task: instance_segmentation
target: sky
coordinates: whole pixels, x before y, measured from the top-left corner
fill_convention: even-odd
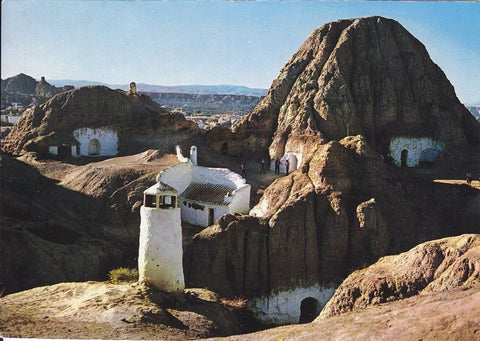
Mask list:
[[[24,73],[38,79],[43,76],[48,80],[70,79],[95,81],[113,84],[126,84],[130,82],[164,85],[242,85],[255,88],[269,88],[281,69],[315,28],[339,19],[379,15],[397,20],[425,45],[433,61],[440,66],[454,86],[458,97],[464,103],[480,103],[480,2],[354,1],[171,1],[28,0],[2,0],[1,23],[1,79]]]

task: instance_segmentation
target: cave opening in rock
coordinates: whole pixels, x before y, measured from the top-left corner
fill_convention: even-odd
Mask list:
[[[401,152],[401,167],[407,167],[408,154],[408,150],[407,149],[403,149]]]
[[[318,300],[314,298],[310,297],[309,297],[307,298],[306,298],[301,301],[300,312],[301,312],[300,316],[299,323],[307,323],[311,322],[319,315],[320,311],[320,305]]]

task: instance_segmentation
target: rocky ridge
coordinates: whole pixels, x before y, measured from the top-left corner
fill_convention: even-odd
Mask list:
[[[429,182],[386,164],[361,135],[323,144],[312,137],[304,143],[310,157],[304,161],[301,168],[287,176],[276,179],[265,191],[259,203],[252,210],[250,216],[228,215],[221,218],[213,225],[194,237],[191,262],[185,270],[188,283],[193,286],[205,286],[225,296],[235,296],[258,297],[293,288],[309,286],[318,283],[327,286],[338,283],[352,270],[374,262],[384,255],[401,252],[429,239],[469,232],[480,233],[480,215],[477,209],[480,195],[476,189],[468,187],[447,189],[442,186],[434,186]]]
[[[446,292],[458,289],[466,290],[480,284],[480,234],[471,234],[431,241],[421,244],[406,252],[398,255],[384,257],[369,267],[350,274],[339,287],[332,298],[323,309],[318,319],[324,318],[382,303],[395,301],[416,295],[425,295],[437,292]]]
[[[7,106],[12,102],[19,102],[25,105],[30,104],[34,98],[37,102],[42,103],[48,99],[59,93],[71,90],[75,87],[68,85],[57,87],[47,82],[43,76],[40,81],[38,81],[31,77],[22,73],[13,77],[11,77],[1,81],[2,101],[2,109]]]

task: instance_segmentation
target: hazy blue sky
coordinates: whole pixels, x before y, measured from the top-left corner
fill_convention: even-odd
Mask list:
[[[480,101],[480,3],[452,2],[390,2],[376,1],[342,2],[265,1],[261,2],[137,1],[100,1],[2,0],[1,75],[3,79],[23,72],[38,79],[43,75],[48,80],[60,79],[89,80],[120,84],[131,82],[168,85],[209,84],[229,84],[268,88],[283,66],[313,30],[330,21],[372,15],[380,15],[396,19],[424,44],[435,62],[439,64],[455,87],[458,97],[465,103]]]

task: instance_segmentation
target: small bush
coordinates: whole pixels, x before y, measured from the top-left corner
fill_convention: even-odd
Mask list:
[[[109,273],[109,277],[112,282],[133,282],[138,280],[139,272],[138,274],[138,269],[118,268],[117,269],[111,270]]]
[[[222,298],[220,300],[223,305],[228,308],[239,309],[245,308],[247,304],[247,299],[243,297],[236,297],[232,299]]]

